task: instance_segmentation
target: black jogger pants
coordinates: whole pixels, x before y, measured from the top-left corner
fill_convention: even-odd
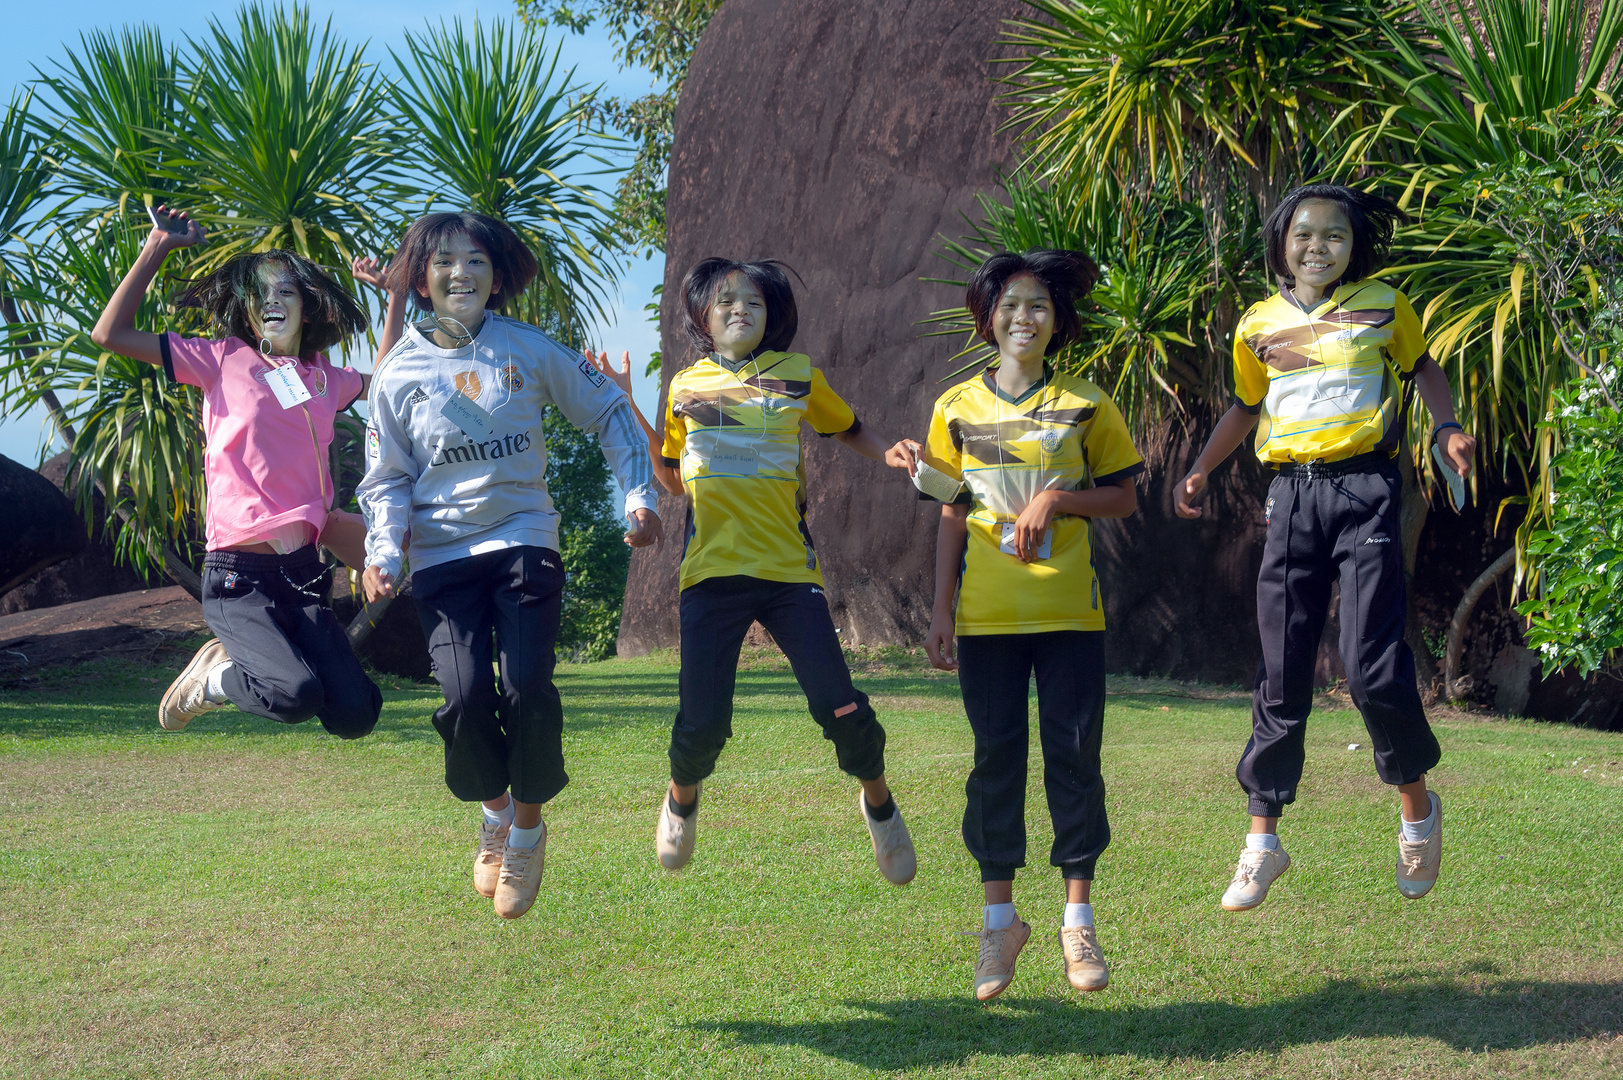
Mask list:
[[[741,647],[751,623],[759,620],[788,659],[808,702],[809,712],[835,747],[838,767],[859,780],[875,780],[884,774],[885,734],[864,694],[853,687],[821,586],[810,583],[780,583],[744,575],[708,578],[683,590],[680,599],[681,637],[680,706],[672,730],[669,752],[672,779],[681,786],[693,785],[710,775],[732,729],[731,723],[737,666]],[[858,708],[838,717],[835,711],[854,702]]]
[[[1023,634],[965,635],[958,637],[959,678],[967,715],[975,737],[974,765],[968,779],[962,831],[965,844],[981,868],[982,882],[1012,880],[1026,857],[1025,807],[1029,740],[1028,697],[1031,677],[1035,674],[1038,700],[1038,725],[1044,763],[1044,783],[1054,834],[1050,860],[1069,879],[1092,880],[1096,861],[1110,841],[1100,764],[1105,687],[1103,631],[1053,631]]]
[[[1305,759],[1304,736],[1312,699],[1312,675],[1334,581],[1341,584],[1340,652],[1347,672],[1350,695],[1366,724],[1379,777],[1394,786],[1418,780],[1440,760],[1440,747],[1427,722],[1417,688],[1414,658],[1404,638],[1406,607],[1400,527],[1401,479],[1395,463],[1383,462],[1368,471],[1316,477],[1304,471],[1274,478],[1268,498],[1266,543],[1258,583],[1258,620],[1263,656],[1253,691],[1253,732],[1235,772],[1254,816],[1275,817],[1295,798]]]

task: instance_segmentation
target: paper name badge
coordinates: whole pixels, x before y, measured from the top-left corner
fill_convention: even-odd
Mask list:
[[[708,470],[711,475],[723,474],[736,476],[753,477],[758,476],[758,460],[754,454],[739,451],[712,452],[708,464]]]
[[[493,416],[466,396],[461,390],[457,390],[447,400],[440,411],[443,416],[450,420],[470,438],[481,439],[490,435],[494,425]]]
[[[1015,523],[1004,523],[1002,527],[1002,539],[1000,550],[1005,553],[1018,556],[1015,546]],[[1051,557],[1052,528],[1045,530],[1035,557],[1039,560],[1045,560]]]
[[[1457,512],[1463,509],[1466,499],[1465,480],[1446,459],[1439,445],[1433,441],[1431,452],[1438,473],[1445,481],[1451,496],[1453,507]]]
[[[299,376],[294,363],[272,367],[266,376],[266,381],[282,408],[289,409],[311,399],[312,395]]]
[[[912,478],[915,486],[920,492],[931,498],[943,503],[951,503],[957,498],[963,486],[962,482],[932,467],[923,461],[919,461],[916,475]]]

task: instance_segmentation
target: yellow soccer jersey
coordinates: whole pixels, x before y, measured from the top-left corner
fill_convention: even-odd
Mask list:
[[[1399,383],[1429,358],[1419,320],[1404,294],[1379,280],[1368,279],[1337,288],[1309,313],[1284,291],[1249,307],[1236,328],[1233,353],[1236,398],[1247,409],[1261,414],[1254,442],[1258,459],[1273,464],[1310,460],[1335,461],[1373,451],[1396,452],[1401,432]]]
[[[688,504],[688,525],[680,576],[681,589],[711,577],[741,575],[781,582],[822,582],[818,561],[805,520],[806,496],[799,427],[803,420],[824,436],[857,429],[858,423],[850,407],[831,390],[823,376],[804,354],[767,352],[733,371],[710,356],[677,373],[669,386],[664,422],[663,456],[669,468],[680,468]]]
[[[930,465],[965,483],[971,508],[956,620],[959,635],[1105,629],[1104,611],[1094,566],[1090,520],[1065,514],[1053,518],[1049,555],[1028,564],[1002,550],[1003,524],[1014,522],[1033,497],[1046,489],[1075,490],[1116,482],[1144,470],[1119,410],[1101,389],[1086,379],[1053,371],[1019,399],[1009,399],[996,388],[994,366],[947,391],[935,405],[924,454]]]

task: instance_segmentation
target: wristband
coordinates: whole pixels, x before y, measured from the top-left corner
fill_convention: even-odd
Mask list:
[[[1435,444],[1440,433],[1444,430],[1450,428],[1459,429],[1463,434],[1464,428],[1460,423],[1451,421],[1438,424],[1434,428],[1431,437],[1431,442]]]

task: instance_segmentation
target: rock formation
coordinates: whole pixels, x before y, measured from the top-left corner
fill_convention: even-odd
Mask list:
[[[83,550],[88,542],[84,528],[72,505],[52,483],[39,473],[0,455],[0,504],[6,511],[0,518],[0,594],[7,592],[45,568],[67,559]]]

